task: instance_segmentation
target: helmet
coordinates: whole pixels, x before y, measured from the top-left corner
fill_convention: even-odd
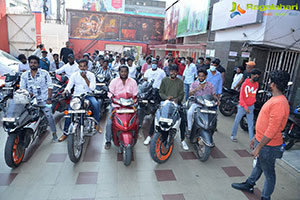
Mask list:
[[[19,89],[17,90],[16,90],[14,94],[13,99],[14,100],[16,104],[29,104],[30,102],[30,95],[28,91],[23,89]]]

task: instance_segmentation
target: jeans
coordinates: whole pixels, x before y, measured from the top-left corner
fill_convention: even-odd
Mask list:
[[[257,160],[256,166],[254,167],[250,176],[247,180],[246,182],[249,184],[254,186],[257,180],[261,177],[262,173],[263,172],[264,172],[265,178],[264,188],[262,192],[262,197],[268,200],[270,200],[275,187],[276,179],[275,166],[275,162],[277,158],[281,158],[283,153],[280,149],[281,149],[281,146],[265,146],[260,150],[258,159]],[[255,148],[259,143],[255,138]]]
[[[189,97],[189,93],[190,87],[191,84],[188,84],[184,83],[184,87],[185,97],[186,102],[187,101]]]
[[[232,137],[233,135],[234,139],[237,134],[238,127],[241,120],[244,115],[246,114],[248,126],[249,138],[250,142],[254,136],[253,124],[254,118],[254,105],[248,107],[250,111],[249,113],[246,113],[246,111],[242,106],[238,105],[238,111],[236,115],[234,123],[232,133]]]
[[[193,120],[193,115],[195,110],[198,106],[197,104],[193,103],[189,109],[187,113],[187,118],[188,130],[190,131],[192,130]]]
[[[112,107],[114,106],[110,106],[109,110],[108,114],[109,112],[109,117],[107,121],[106,127],[106,131],[105,134],[106,142],[111,142],[112,138],[112,118],[111,114],[114,108]]]
[[[56,133],[56,126],[54,118],[52,112],[52,108],[50,107],[46,107],[42,108],[42,110],[45,115],[47,119],[52,133]]]
[[[86,96],[86,99],[90,101],[91,105],[92,115],[94,118],[98,123],[99,126],[100,120],[100,107],[99,103],[96,99],[95,97],[91,96]],[[71,123],[71,119],[72,118],[68,117],[66,118],[65,119],[64,128],[63,130],[65,135],[69,134],[68,133],[68,130]],[[70,110],[70,104],[68,107],[68,110]]]
[[[186,121],[186,113],[181,109],[180,108],[179,112],[181,119],[180,129],[181,137],[182,142],[185,138]],[[151,124],[149,132],[149,136],[152,137],[154,133],[155,129],[155,116],[154,116]]]

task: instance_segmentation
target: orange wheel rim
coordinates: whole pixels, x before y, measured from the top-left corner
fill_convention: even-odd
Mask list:
[[[13,150],[13,160],[15,164],[19,164],[22,160],[25,152],[25,149],[22,150],[22,152],[18,151],[19,137],[20,136],[16,136],[14,143]]]
[[[169,148],[165,148],[165,146],[161,141],[161,135],[160,135],[157,140],[156,143],[155,147],[155,151],[156,157],[160,160],[164,160],[168,159],[171,153],[173,148],[173,143]]]

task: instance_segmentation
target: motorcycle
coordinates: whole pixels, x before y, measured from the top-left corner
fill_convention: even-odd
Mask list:
[[[140,128],[142,124],[145,116],[146,115],[154,115],[159,106],[160,100],[160,98],[158,92],[153,87],[154,80],[153,80],[150,82],[146,81],[139,85],[138,90],[138,102],[139,108],[138,106],[139,116],[138,114],[139,118]]]
[[[217,126],[217,106],[218,104],[216,99],[211,95],[205,95],[196,97],[190,97],[186,105],[187,110],[191,105],[191,104],[196,103],[197,107],[194,113],[192,129],[191,133],[190,138],[191,143],[195,145],[195,149],[197,150],[197,154],[200,161],[205,162],[209,157],[210,153],[210,149],[215,146],[213,140],[213,135]]]
[[[156,111],[155,118],[155,132],[151,141],[150,146],[150,154],[153,160],[158,163],[163,163],[167,161],[170,157],[173,151],[174,147],[174,140],[175,136],[180,129],[181,118],[179,112],[180,108],[181,107],[174,102],[169,100],[160,103],[160,108]]]
[[[106,76],[102,74],[97,74],[96,77],[96,88],[94,92],[95,96],[95,97],[98,101],[100,106],[101,116],[103,115],[106,110],[106,109],[109,105],[110,104],[110,100],[108,96],[108,92],[109,90],[108,86],[110,82],[111,78],[109,75]]]
[[[4,131],[7,132],[8,136],[5,147],[5,161],[8,166],[12,168],[16,168],[21,164],[24,157],[25,151],[36,139],[46,132],[48,124],[48,120],[42,111],[43,106],[39,105],[36,98],[30,98],[29,92],[25,90],[18,90],[14,92],[13,98],[8,101],[7,110],[3,118],[2,117]]]
[[[291,112],[288,119],[288,121],[283,132],[282,131],[284,143],[286,144],[285,146],[285,150],[287,150],[291,149],[294,145],[295,143],[300,141],[300,107],[297,107],[292,114]]]
[[[123,161],[125,166],[130,165],[132,157],[132,152],[133,148],[137,141],[138,137],[138,123],[139,125],[136,106],[136,97],[127,93],[123,93],[112,97],[112,103],[117,105],[120,107],[115,107],[112,112],[112,127],[113,139],[114,145],[119,147],[119,152],[123,152]]]
[[[5,82],[2,88],[1,87],[0,102],[0,111],[4,110],[5,113],[6,104],[8,99],[13,98],[13,93],[19,88],[20,78],[21,73],[16,73],[13,75],[9,74],[5,74]]]
[[[71,98],[70,96],[64,97],[63,98],[62,94],[67,85],[69,80],[68,79],[66,76],[62,75],[55,74],[55,75],[52,79],[53,90],[52,95],[52,112],[54,115],[55,111],[62,112],[68,109],[68,106],[70,102]]]
[[[225,116],[231,116],[235,113],[237,113],[237,106],[239,103],[239,92],[235,90],[231,89],[224,88],[223,94],[220,99],[220,103],[219,108],[221,113]]]
[[[71,123],[69,129],[69,135],[67,141],[67,148],[69,157],[72,162],[76,163],[80,160],[83,150],[83,146],[85,142],[87,137],[91,137],[97,133],[95,126],[97,124],[96,120],[92,116],[92,111],[90,110],[91,106],[89,100],[85,99],[86,96],[93,96],[93,94],[81,94],[83,95],[73,97],[70,102],[70,110],[64,110],[65,118],[69,117],[71,119]]]

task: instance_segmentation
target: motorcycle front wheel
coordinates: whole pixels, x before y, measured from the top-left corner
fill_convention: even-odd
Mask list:
[[[174,147],[174,143],[170,144],[165,141],[162,141],[162,134],[157,132],[156,132],[153,137],[150,144],[150,154],[153,160],[158,163],[165,163],[170,157],[172,153]]]
[[[247,132],[248,132],[248,124],[246,115],[244,115],[241,120],[240,123],[241,130],[242,129]]]
[[[5,159],[6,163],[9,167],[14,168],[18,167],[21,163],[24,157],[25,151],[24,145],[20,145],[20,136],[17,134],[10,134],[6,142],[5,149]]]
[[[132,158],[132,147],[128,146],[129,147],[124,147],[123,152],[123,162],[125,166],[129,166],[131,162]]]
[[[220,112],[225,116],[232,116],[236,111],[236,106],[230,103],[227,103],[226,100],[226,98],[223,102],[222,100],[219,106]]]
[[[198,157],[200,161],[204,162],[209,158],[210,152],[210,147],[208,147],[208,146],[204,144],[202,140],[198,141],[195,145],[195,146]]]
[[[73,163],[77,163],[80,159],[82,154],[83,148],[83,144],[81,144],[80,139],[80,128],[78,125],[75,130],[74,134],[69,135],[67,141],[68,150],[68,154],[70,159]]]

